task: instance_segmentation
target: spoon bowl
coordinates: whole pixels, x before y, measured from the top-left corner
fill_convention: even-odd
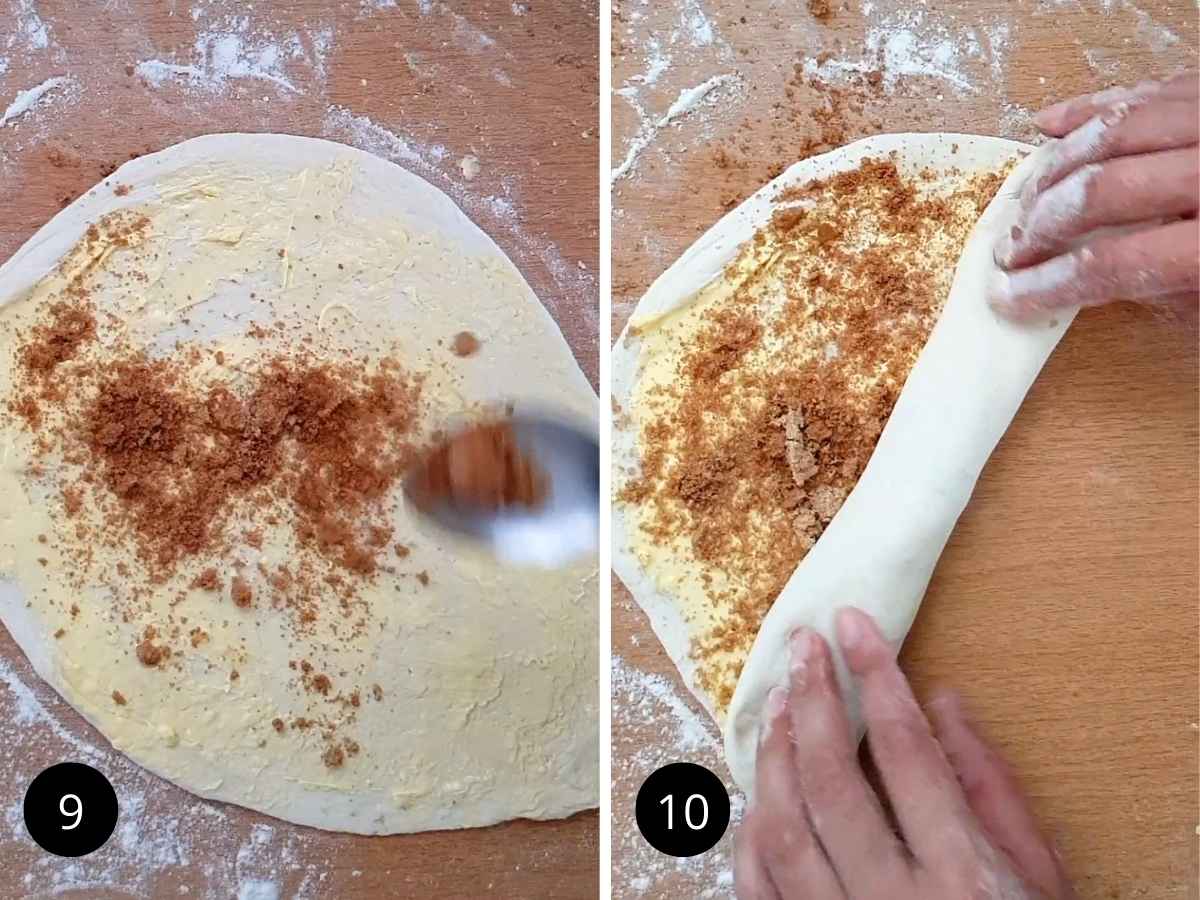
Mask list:
[[[500,560],[512,564],[555,569],[596,553],[599,535],[599,445],[593,429],[552,414],[522,413],[505,420],[521,453],[535,462],[546,482],[545,498],[536,508],[514,505],[490,509],[439,499],[431,503],[413,504],[420,514],[441,528],[481,544]],[[411,484],[414,476],[410,475],[405,484]]]

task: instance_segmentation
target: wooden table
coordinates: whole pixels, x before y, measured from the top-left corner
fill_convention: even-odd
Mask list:
[[[1057,839],[1083,898],[1197,898],[1197,643],[1198,449],[1197,340],[1132,307],[1083,312],[1054,355],[986,470],[938,568],[901,660],[921,696],[936,682],[960,687],[985,731],[1014,764],[1045,827]],[[621,2],[613,19],[615,86],[613,164],[620,165],[640,127],[652,134],[629,175],[614,183],[613,331],[616,335],[647,285],[732,203],[762,184],[782,165],[823,147],[821,128],[806,113],[822,97],[794,81],[794,66],[827,51],[834,61],[860,61],[873,32],[885,43],[906,31],[923,52],[904,57],[905,36],[893,45],[897,64],[940,60],[943,76],[905,76],[851,119],[838,143],[878,131],[953,130],[1031,139],[1030,111],[1061,97],[1171,72],[1196,60],[1197,12],[1190,1],[963,3],[835,0],[829,21],[816,21],[801,4],[762,0],[677,0],[650,8],[639,2]],[[704,861],[667,866],[641,843],[631,816],[634,792],[652,768],[678,757],[678,736],[727,779],[714,738],[697,742],[676,705],[644,686],[619,696],[614,711],[614,897],[729,896],[729,836]],[[698,711],[625,589],[614,582],[614,650],[622,669],[665,676],[693,715]],[[654,127],[682,92],[722,73],[737,77],[668,127]]]
[[[209,131],[272,131],[333,138],[388,156],[447,191],[507,252],[554,314],[594,386],[597,378],[598,154],[598,4],[592,0],[562,0],[552,3],[286,0],[252,4],[197,0],[141,0],[88,4],[65,0],[10,0],[0,6],[0,111],[20,92],[59,75],[71,78],[23,116],[0,128],[0,259],[5,259],[64,204],[127,159]],[[37,679],[12,641],[0,631],[0,750],[0,799],[8,826],[0,830],[0,896],[150,897],[231,898],[258,880],[277,886],[281,897],[596,897],[599,824],[595,812],[549,823],[516,822],[487,829],[365,839],[299,828],[245,810],[202,802],[129,764]],[[120,829],[104,849],[79,861],[52,858],[30,843],[20,822],[20,800],[30,779],[48,765],[68,758],[91,762],[116,782],[124,812]],[[460,162],[467,155],[479,159],[479,173],[468,179]],[[161,64],[193,67],[188,75],[171,75]]]

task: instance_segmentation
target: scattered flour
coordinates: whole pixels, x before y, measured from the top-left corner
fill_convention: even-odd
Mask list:
[[[11,14],[11,20],[16,29],[5,40],[4,49],[9,50],[19,49],[40,50],[48,48],[51,43],[51,33],[49,27],[40,17],[32,0],[17,0]]]
[[[665,676],[639,671],[619,658],[613,658],[611,682],[614,698],[621,697],[623,715],[649,720],[661,713],[674,730],[671,736],[673,742],[672,749],[682,754],[695,754],[703,751],[718,753],[722,750],[715,723],[696,711],[677,694],[674,686]]]
[[[612,837],[613,845],[613,896],[622,900],[645,897],[692,897],[704,900],[733,900],[732,838],[744,812],[744,797],[736,791],[731,795],[731,819],[728,831],[714,849],[695,857],[678,859],[661,855],[647,844],[636,827],[632,802],[638,788],[650,773],[669,762],[686,761],[698,763],[714,771],[728,785],[732,782],[723,761],[722,742],[716,726],[689,695],[686,700],[674,678],[641,671],[618,656],[612,661],[613,733],[620,736],[613,750],[614,796]]]
[[[257,880],[243,882],[240,886],[236,900],[279,900],[280,895],[278,884],[274,882]]]
[[[681,20],[680,27],[673,32],[673,41],[683,40],[695,47],[703,47],[713,44],[715,39],[715,32],[712,24],[698,0],[684,0],[681,4]]]
[[[230,80],[246,79],[270,82],[291,95],[305,93],[288,77],[288,67],[297,64],[307,65],[322,82],[325,76],[325,58],[332,48],[334,32],[329,28],[317,29],[311,34],[308,48],[298,32],[278,36],[268,29],[254,27],[248,16],[236,16],[201,32],[193,45],[192,60],[186,63],[167,61],[155,58],[139,61],[134,71],[155,87],[182,78],[192,87],[209,92],[222,91]]]
[[[1161,52],[1180,42],[1180,37],[1167,27],[1159,24],[1145,11],[1128,0],[1122,0],[1121,6],[1134,14],[1137,21],[1136,36],[1143,41],[1152,52]]]
[[[0,116],[0,127],[14,122],[29,112],[41,103],[43,99],[52,93],[61,91],[72,86],[78,87],[77,83],[72,78],[65,76],[55,76],[31,88],[18,92],[14,99]]]
[[[1006,60],[1010,28],[1007,22],[978,23],[973,27],[963,27],[941,18],[931,10],[915,6],[892,9],[875,17],[876,6],[864,3],[864,14],[868,20],[864,43],[865,53],[857,57],[832,58],[819,63],[812,57],[804,62],[805,74],[831,81],[845,79],[848,75],[881,71],[885,90],[894,91],[902,77],[922,76],[943,80],[963,94],[979,93],[981,89],[968,72],[967,62],[986,53],[992,75],[1002,77]],[[977,29],[982,30],[987,42],[986,52],[981,43]]]
[[[315,900],[322,895],[317,889],[337,860],[321,853],[303,830],[256,824],[247,831],[225,812],[225,807],[183,794],[114,751],[72,713],[70,726],[64,723],[65,703],[34,677],[23,660],[20,664],[0,658],[0,747],[22,747],[27,753],[0,756],[0,796],[10,799],[2,811],[6,862],[22,872],[23,896],[46,898],[83,890],[93,897],[160,897],[163,879],[187,882],[177,892],[207,897],[235,897],[248,900],[279,900],[286,884],[290,900]],[[121,809],[117,829],[105,847],[86,857],[72,860],[47,854],[35,845],[25,830],[22,808],[24,792],[35,773],[28,759],[73,759],[86,762],[105,773],[117,789]]]
[[[717,89],[729,84],[736,84],[739,80],[736,74],[723,74],[713,76],[700,84],[683,90],[665,113],[656,119],[648,118],[631,88],[625,88],[615,92],[631,102],[637,110],[643,125],[628,146],[624,161],[610,173],[610,183],[614,183],[629,174],[634,167],[639,156],[657,136],[661,130],[687,115],[709,98]]]

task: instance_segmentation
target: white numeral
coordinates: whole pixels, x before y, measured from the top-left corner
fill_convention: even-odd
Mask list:
[[[61,814],[65,817],[75,816],[75,820],[72,824],[62,826],[62,830],[72,830],[80,824],[82,816],[82,803],[79,797],[73,794],[67,794],[60,799],[59,808]],[[73,800],[75,805],[74,810],[68,810],[66,807],[68,800]]]
[[[709,815],[707,800],[703,795],[693,794],[687,798],[685,805],[685,822],[690,829],[697,831],[701,830],[706,826]],[[667,830],[673,830],[673,795],[667,795],[660,801],[660,805],[667,805]],[[703,816],[698,824],[693,822],[691,809],[693,801],[700,801]]]

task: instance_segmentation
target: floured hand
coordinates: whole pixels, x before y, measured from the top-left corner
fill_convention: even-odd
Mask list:
[[[1044,167],[1026,183],[1021,195],[1022,213],[1016,225],[996,243],[995,258],[1001,270],[989,286],[988,301],[999,311],[1017,319],[1054,308],[1101,304],[1121,299],[1169,307],[1185,319],[1195,320],[1200,292],[1200,232],[1196,217],[1200,204],[1200,79],[1194,71],[1164,81],[1144,82],[1132,88],[1114,88],[1059,103],[1040,112],[1035,121],[1042,132],[1055,139]]]
[[[766,703],[767,728],[758,752],[755,798],[738,835],[735,864],[736,889],[739,900],[866,900],[885,896],[894,900],[1068,900],[1075,895],[1052,848],[1043,837],[1009,769],[968,723],[955,696],[942,696],[931,705],[937,735],[933,734],[887,644],[872,619],[857,610],[842,610],[837,619],[838,640],[859,686],[869,745],[900,831],[898,837],[859,765],[856,747],[836,683],[829,646],[813,630],[801,628],[791,638],[790,687],[775,687]]]

